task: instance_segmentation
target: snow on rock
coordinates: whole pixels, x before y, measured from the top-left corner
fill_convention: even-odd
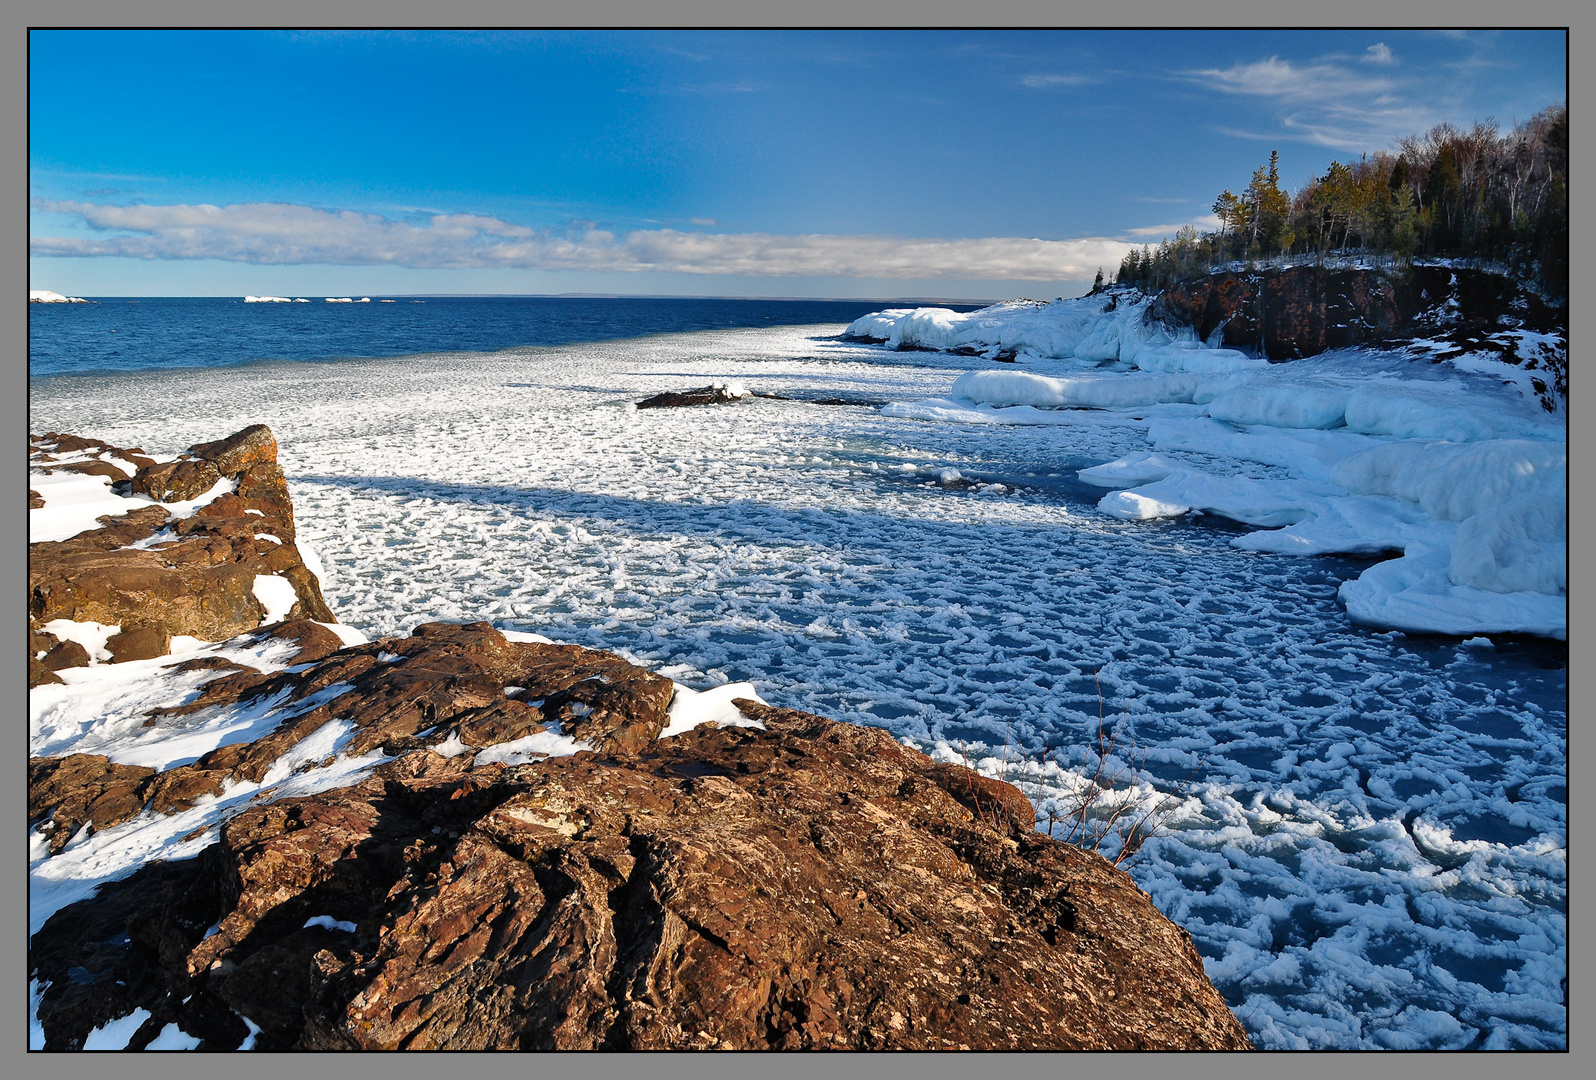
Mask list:
[[[518,739],[493,745],[476,753],[473,764],[482,765],[497,763],[509,765],[523,764],[552,757],[563,757],[594,748],[590,742],[569,738],[552,727]]]
[[[1565,495],[1567,483],[1567,446],[1560,442],[1521,440],[1494,440],[1486,443],[1458,444],[1443,442],[1396,442],[1375,446],[1342,460],[1331,477],[1352,494],[1393,495],[1418,504],[1428,514],[1441,520],[1460,521],[1524,495],[1559,501]]]
[[[1154,455],[1138,454],[1081,472],[1087,482],[1122,488],[1101,499],[1100,511],[1125,520],[1176,517],[1196,508],[1277,532],[1251,533],[1231,541],[1237,548],[1293,554],[1404,552],[1405,558],[1371,567],[1339,593],[1354,622],[1396,629],[1451,634],[1518,632],[1566,638],[1567,547],[1566,446],[1560,442],[1499,439],[1465,443],[1402,441],[1382,443],[1347,454],[1326,471],[1325,481],[1303,476],[1269,479],[1217,475]]]
[[[1495,591],[1459,582],[1453,570],[1451,548],[1438,545],[1410,545],[1404,557],[1377,564],[1340,587],[1339,594],[1353,622],[1399,630],[1464,636],[1494,633],[1521,633],[1563,639],[1567,637],[1567,597],[1561,594],[1529,591]],[[1511,573],[1504,575],[1493,563],[1480,576],[1491,585],[1506,585],[1516,582]],[[1537,565],[1518,578],[1546,571]]]
[[[1259,368],[1268,362],[1230,349],[1204,348],[1192,332],[1171,332],[1159,324],[1149,324],[1143,319],[1152,297],[1130,291],[1108,303],[1101,295],[1042,305],[1021,301],[998,304],[964,314],[943,308],[890,309],[865,316],[848,326],[850,337],[881,341],[893,347],[967,351],[989,356],[1030,354],[1039,358],[1073,358],[1096,362],[1118,361],[1126,365],[1163,373],[1211,373]]]
[[[85,299],[77,297],[70,297],[48,290],[29,290],[28,298],[30,303],[87,303]]]
[[[248,303],[292,303],[291,299],[286,297],[270,296],[245,296],[243,302]]]
[[[143,1048],[147,1050],[193,1050],[199,1047],[202,1040],[183,1031],[176,1021],[168,1024]]]
[[[292,583],[279,575],[258,575],[254,579],[252,590],[253,594],[263,607],[262,624],[275,623],[287,618],[290,611],[298,601],[298,596]]]
[[[1013,370],[983,370],[968,373],[955,380],[950,392],[953,397],[996,406],[1027,405],[1042,408],[1080,407],[1102,408],[1143,406],[1169,402],[1190,402],[1200,380],[1189,374],[1129,375],[1086,374],[1064,377],[1051,377]]]
[[[74,641],[87,651],[91,662],[109,662],[112,654],[106,649],[106,642],[121,631],[121,625],[109,625],[88,621],[75,621],[64,619],[55,619],[40,625],[42,630],[64,641]]]
[[[739,698],[752,700],[761,704],[768,704],[758,694],[750,682],[728,683],[700,693],[677,682],[668,712],[669,722],[659,736],[664,738],[680,734],[707,722],[712,722],[722,727],[733,726],[763,728],[763,724],[744,715],[732,702]]]
[[[1207,402],[1207,414],[1215,419],[1237,425],[1264,425],[1281,428],[1304,429],[1330,429],[1347,426],[1346,417],[1349,393],[1332,389],[1278,385],[1259,385],[1253,381],[1223,390]]]
[[[1181,464],[1165,456],[1149,452],[1141,452],[1129,455],[1116,461],[1078,471],[1076,476],[1083,481],[1096,486],[1115,488],[1131,488],[1161,480],[1182,468]]]
[[[307,919],[302,928],[320,927],[330,930],[352,933],[356,932],[357,926],[354,922],[346,920],[337,920],[331,915],[319,915]]]
[[[90,1032],[83,1042],[82,1049],[87,1051],[106,1050],[124,1050],[141,1025],[152,1016],[149,1011],[141,1007],[124,1017],[110,1021]]]
[[[353,646],[366,644],[368,640],[367,635],[355,627],[340,623],[330,622],[317,622],[317,625],[323,626],[338,636],[344,646]]]
[[[43,500],[43,506],[29,510],[29,543],[66,540],[86,530],[100,527],[97,518],[103,516],[119,516],[152,504],[148,498],[119,496],[111,491],[111,477],[59,471],[47,474],[35,469],[29,471],[28,484]]]

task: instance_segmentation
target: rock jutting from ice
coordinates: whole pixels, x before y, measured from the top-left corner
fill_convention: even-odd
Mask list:
[[[696,406],[734,402],[748,396],[748,391],[738,382],[715,384],[683,391],[667,391],[637,402],[635,406],[639,410],[656,408]]]

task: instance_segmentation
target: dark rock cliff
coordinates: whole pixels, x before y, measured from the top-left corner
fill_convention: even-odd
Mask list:
[[[1276,361],[1311,356],[1329,349],[1381,340],[1423,329],[1452,334],[1487,331],[1517,324],[1536,329],[1566,326],[1566,308],[1553,307],[1507,278],[1486,271],[1420,265],[1393,271],[1302,266],[1241,272],[1220,272],[1182,280],[1166,288],[1149,308],[1149,317],[1173,327],[1193,327],[1204,340],[1222,329],[1222,341],[1226,346],[1253,349]]]

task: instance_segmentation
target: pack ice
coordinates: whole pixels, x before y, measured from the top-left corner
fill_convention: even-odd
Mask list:
[[[938,308],[890,309],[859,318],[847,334],[899,347],[935,349],[1017,361],[1015,368],[970,371],[955,379],[946,397],[887,405],[887,415],[973,423],[1061,424],[1134,423],[1145,425],[1147,449],[1078,472],[1080,480],[1112,490],[1097,505],[1101,512],[1127,521],[1174,517],[1201,511],[1257,527],[1231,542],[1242,550],[1288,554],[1395,555],[1342,584],[1339,596],[1353,622],[1385,629],[1458,635],[1521,633],[1567,640],[1566,408],[1548,414],[1510,368],[1468,354],[1444,365],[1419,363],[1402,347],[1341,349],[1279,365],[1147,320],[1149,297],[1132,289],[1048,304],[1011,302],[964,314]]]

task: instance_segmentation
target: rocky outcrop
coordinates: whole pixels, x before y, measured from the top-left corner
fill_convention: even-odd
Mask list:
[[[1189,936],[1158,913],[1129,877],[1098,856],[1035,832],[1032,806],[1016,788],[903,747],[885,732],[741,700],[737,706],[765,729],[704,727],[660,741],[670,683],[606,652],[507,640],[490,626],[429,624],[410,636],[327,653],[299,671],[268,674],[217,661],[222,674],[165,716],[268,694],[323,701],[256,742],[222,748],[192,764],[156,774],[86,755],[33,763],[29,814],[64,829],[174,808],[169,792],[259,772],[314,726],[342,718],[356,728],[350,752],[380,746],[397,755],[352,787],[242,808],[198,859],[151,865],[56,913],[30,943],[30,973],[43,987],[38,1014],[49,1048],[76,1048],[92,1029],[141,1007],[151,1015],[129,1045],[142,1047],[171,1022],[214,1049],[239,1047],[253,1023],[256,1049],[925,1048],[1017,1049],[1246,1048],[1248,1039],[1207,978]],[[476,764],[466,747],[515,741],[555,720],[599,749],[517,765]]]
[[[407,638],[388,638],[343,650],[335,634],[315,622],[296,619],[244,636],[239,643],[269,637],[294,642],[300,649],[288,660],[296,670],[270,674],[214,656],[173,664],[176,673],[210,669],[225,672],[202,686],[187,703],[152,710],[145,725],[168,724],[195,713],[274,699],[291,717],[255,742],[229,744],[163,772],[112,765],[103,757],[82,754],[30,760],[29,827],[48,836],[52,853],[58,852],[84,823],[103,830],[149,808],[160,814],[185,809],[203,796],[217,796],[229,782],[259,782],[278,760],[328,723],[343,722],[355,729],[344,749],[353,756],[379,748],[392,755],[456,740],[473,749],[513,741],[544,731],[548,725],[608,752],[638,751],[652,743],[664,727],[674,684],[612,654],[573,646],[512,642],[488,624],[423,624]],[[298,706],[317,695],[326,699],[330,687],[341,691],[329,701]]]
[[[1298,266],[1245,272],[1219,272],[1186,279],[1166,287],[1149,309],[1149,316],[1170,326],[1191,327],[1205,340],[1221,330],[1224,345],[1255,349],[1274,360],[1312,356],[1329,349],[1376,341],[1420,329],[1452,333],[1488,333],[1509,324],[1544,329],[1566,324],[1566,309],[1554,308],[1507,278],[1479,270],[1414,265],[1399,271]]]
[[[716,384],[679,392],[673,391],[663,392],[637,402],[634,406],[640,410],[671,407],[686,407],[735,402],[749,395],[736,385]]]
[[[150,505],[121,516],[101,517],[101,526],[64,540],[29,545],[30,686],[54,680],[53,670],[88,662],[88,655],[65,657],[41,630],[43,624],[59,619],[121,626],[120,632],[106,643],[113,662],[164,655],[177,634],[218,642],[260,626],[267,609],[255,593],[256,577],[275,574],[292,584],[295,600],[287,618],[335,621],[296,545],[292,505],[272,434],[264,425],[255,425],[225,439],[196,445],[175,461],[157,463],[136,449],[120,449],[96,440],[53,432],[30,438],[30,469],[63,470],[110,477],[115,489],[157,500]],[[234,487],[185,518],[174,518],[165,503],[195,500],[225,479]],[[116,456],[138,468],[132,477],[105,457]],[[86,451],[97,459],[61,461],[67,454],[80,457]]]

